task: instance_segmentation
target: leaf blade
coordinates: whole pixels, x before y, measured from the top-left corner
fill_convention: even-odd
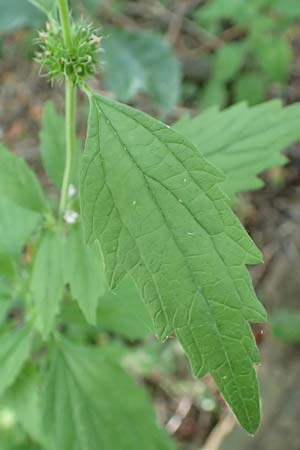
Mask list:
[[[34,173],[21,158],[19,158],[0,144],[0,196],[5,196],[5,197],[23,208],[30,209],[37,212],[43,212],[45,209],[45,200],[39,181]]]
[[[274,166],[283,164],[287,161],[280,152],[299,138],[300,105],[298,104],[283,108],[279,101],[275,100],[255,107],[249,107],[244,102],[220,112],[217,108],[213,108],[192,119],[185,117],[175,124],[176,129],[191,140],[198,149],[214,164],[224,172],[226,179],[222,184],[223,190],[231,196],[237,193],[261,187],[262,182],[256,178],[263,171]]]
[[[55,234],[48,232],[43,238],[38,249],[34,263],[31,281],[31,289],[33,301],[37,312],[36,326],[41,333],[46,340],[54,326],[55,318],[58,312],[63,295],[64,288],[63,265],[63,242]]]
[[[42,216],[34,211],[26,209],[14,204],[13,202],[8,201],[0,196],[0,215],[1,219],[0,224],[0,248],[11,254],[20,254],[24,246],[40,225],[42,220]]]
[[[30,353],[31,339],[30,331],[26,326],[17,330],[7,331],[1,334],[0,339],[0,396],[4,393],[6,389],[12,385],[16,379]]]
[[[58,348],[47,379],[44,393],[43,416],[44,428],[46,435],[50,435],[55,448],[67,448],[71,450],[96,450],[100,448],[104,450],[119,450],[120,448],[154,450],[158,448],[164,450],[174,450],[175,447],[163,432],[156,426],[152,409],[149,401],[142,389],[135,385],[120,367],[115,363],[106,358],[106,354],[101,352],[100,348],[94,349],[76,346],[68,341],[59,339]],[[111,430],[118,430],[118,433],[112,433]]]
[[[81,226],[77,226],[72,230],[65,243],[64,257],[65,281],[69,284],[72,295],[77,301],[81,310],[89,323],[96,324],[97,310],[100,297],[106,292],[107,286],[103,268],[101,253],[97,243],[90,246],[86,245],[83,239]]]
[[[195,373],[201,377],[210,370],[223,394],[245,428],[252,433],[257,428],[259,420],[259,403],[256,376],[253,364],[258,362],[257,352],[248,320],[265,321],[265,313],[255,296],[248,273],[243,265],[261,262],[260,254],[231,211],[218,185],[223,178],[221,174],[203,158],[189,142],[166,126],[144,114],[128,107],[94,95],[91,99],[89,126],[85,152],[82,161],[81,192],[82,211],[87,240],[91,242],[98,239],[101,243],[110,284],[115,287],[128,272],[134,279],[155,323],[156,329],[162,340],[175,331],[190,359]],[[251,394],[245,400],[240,392],[248,389]],[[244,368],[238,363],[237,354],[244,364]],[[236,350],[232,350],[232,340],[236,342]]]

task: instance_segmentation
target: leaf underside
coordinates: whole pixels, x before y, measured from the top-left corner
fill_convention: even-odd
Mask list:
[[[274,100],[254,107],[249,107],[244,103],[237,104],[223,111],[213,108],[193,118],[183,117],[174,127],[190,140],[208,160],[222,170],[226,177],[221,186],[226,193],[231,196],[237,193],[260,188],[263,184],[262,180],[256,177],[260,173],[269,168],[285,164],[287,160],[280,152],[300,138],[299,124],[300,120],[300,103],[284,108],[280,100]]]
[[[259,400],[256,374],[253,365],[260,362],[249,321],[265,321],[265,311],[256,298],[245,264],[261,263],[261,255],[229,207],[219,185],[224,176],[203,158],[191,143],[168,127],[143,113],[95,95],[91,99],[88,133],[81,171],[81,204],[87,242],[100,241],[110,287],[115,287],[127,273],[133,278],[150,313],[157,332],[162,340],[175,332],[191,361],[194,373],[201,378],[209,371],[244,428],[253,434],[259,423]]]

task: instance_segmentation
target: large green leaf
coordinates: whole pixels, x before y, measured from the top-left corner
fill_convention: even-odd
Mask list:
[[[30,353],[31,337],[30,330],[26,327],[23,328],[11,330],[1,334],[0,337],[0,395],[2,395],[7,388],[14,383]]]
[[[53,449],[84,450],[142,450],[168,450],[176,448],[163,432],[156,425],[153,411],[149,400],[144,391],[137,386],[131,380],[118,365],[110,361],[100,349],[93,349],[76,346],[65,340],[59,340],[57,350],[53,357],[51,367],[46,382],[44,391],[43,414],[44,432],[51,440]]]
[[[41,150],[42,162],[48,176],[59,189],[62,185],[65,163],[66,148],[65,139],[65,122],[64,117],[57,113],[54,103],[50,101],[45,104],[43,112],[41,132],[40,131]],[[70,179],[71,183],[77,184],[78,178],[78,170],[81,144],[77,139],[75,150],[75,154],[73,158],[73,164]]]
[[[27,209],[31,209],[39,212],[44,210],[45,208],[44,204],[45,202],[42,190],[38,180],[36,176],[23,160],[17,157],[0,144],[0,197],[3,196],[20,206]]]
[[[265,320],[264,310],[256,298],[245,264],[261,263],[261,255],[229,207],[219,185],[223,178],[219,171],[207,162],[190,142],[162,123],[136,110],[99,96],[91,95],[88,133],[84,155],[82,160],[81,191],[82,212],[88,243],[99,239],[103,252],[110,286],[116,286],[128,272],[133,277],[152,316],[158,334],[163,340],[175,331],[191,360],[194,372],[198,377],[210,372],[243,426],[253,433],[259,424],[259,402],[256,375],[253,366],[259,359],[249,322]]]
[[[80,225],[73,228],[66,242],[64,252],[64,262],[65,280],[70,286],[72,297],[76,299],[84,315],[89,322],[95,324],[96,320],[96,313],[100,297],[104,294],[107,289],[107,285],[103,265],[101,259],[101,252],[98,243],[88,246],[84,242]]]
[[[36,320],[36,326],[46,339],[53,328],[55,319],[63,296],[64,286],[63,261],[63,241],[56,235],[50,232],[43,237],[35,258],[31,283],[31,289],[33,300],[36,310],[37,315]]]
[[[132,340],[138,339],[142,339],[153,332],[153,326],[147,310],[132,279],[129,277],[122,281],[114,291],[107,291],[105,295],[100,298],[98,310],[98,325],[105,329]]]
[[[250,108],[244,103],[236,105],[222,112],[215,108],[193,118],[185,117],[176,124],[175,128],[191,140],[198,149],[214,164],[224,172],[226,178],[221,187],[230,195],[248,190],[257,189],[263,185],[262,181],[256,176],[268,168],[284,164],[287,160],[280,152],[300,137],[299,125],[300,121],[300,103],[283,108],[280,101],[275,100]]]
[[[23,246],[27,243],[29,239],[37,229],[41,222],[42,216],[34,211],[23,208],[4,198],[3,199],[0,194],[0,248],[9,253],[16,254],[21,253]]]
[[[158,35],[149,32],[139,31],[115,30],[112,29],[108,31],[108,37],[103,42],[105,53],[105,57],[104,74],[107,86],[116,94],[118,98],[124,101],[128,101],[135,97],[136,93],[147,93],[158,105],[167,110],[173,108],[178,101],[180,89],[180,68],[178,60],[166,42]]]

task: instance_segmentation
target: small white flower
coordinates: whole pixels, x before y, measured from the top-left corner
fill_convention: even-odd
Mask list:
[[[77,212],[73,211],[67,211],[64,216],[64,219],[66,223],[71,225],[76,223],[79,217],[79,214]]]

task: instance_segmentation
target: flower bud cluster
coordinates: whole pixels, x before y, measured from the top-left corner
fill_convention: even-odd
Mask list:
[[[81,23],[73,24],[72,29],[72,48],[67,48],[64,43],[62,29],[60,25],[54,22],[48,22],[45,31],[40,31],[37,41],[39,49],[35,59],[42,66],[42,71],[52,79],[59,78],[67,78],[78,84],[87,77],[95,75],[99,66],[99,53],[101,50],[101,37],[98,36],[98,30],[96,30],[90,25]]]

